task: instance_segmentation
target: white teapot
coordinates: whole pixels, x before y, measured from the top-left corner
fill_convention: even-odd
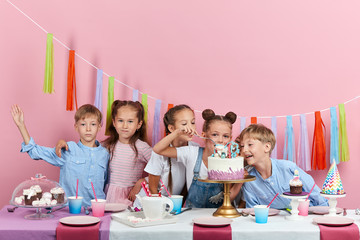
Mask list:
[[[138,193],[136,196],[139,200],[142,206],[144,213],[145,217],[151,219],[161,219],[163,218],[170,213],[173,209],[173,203],[170,199],[166,197],[153,196],[149,197],[147,196],[141,197]],[[168,209],[167,210],[166,205],[170,205]]]

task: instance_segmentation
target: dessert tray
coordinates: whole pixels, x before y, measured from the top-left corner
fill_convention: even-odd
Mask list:
[[[36,214],[26,215],[25,218],[28,219],[37,219],[35,220],[51,218],[54,216],[51,214],[45,214],[40,211],[44,208],[49,209],[55,208],[59,208],[67,204],[67,199],[64,191],[58,183],[54,181],[48,179],[40,174],[36,174],[36,176],[22,182],[14,189],[11,200],[10,199],[10,204],[17,207],[25,208],[29,208],[36,209]],[[50,193],[55,189],[59,190],[61,189],[62,193]],[[56,198],[54,198],[56,194]]]
[[[146,219],[144,215],[143,211],[140,212],[128,212],[116,213],[111,215],[112,219],[132,227],[144,227],[158,225],[168,224],[172,224],[177,222],[177,216],[167,215],[162,219]]]

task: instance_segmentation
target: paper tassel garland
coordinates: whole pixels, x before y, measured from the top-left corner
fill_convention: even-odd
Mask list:
[[[103,74],[103,70],[99,69],[98,68],[97,73],[96,91],[94,104],[101,112],[102,110],[102,98]]]
[[[271,129],[275,137],[276,140],[277,138],[277,119],[276,117],[272,117],[271,124]],[[276,142],[273,150],[271,154],[271,158],[275,158],[276,160],[277,156],[277,144]]]
[[[111,124],[112,120],[111,113],[111,108],[112,104],[114,101],[114,77],[109,77],[108,90],[108,94],[107,111],[106,124],[106,128],[105,135],[109,135],[109,133],[108,129]]]
[[[245,130],[246,124],[246,117],[241,117],[240,120],[240,134],[244,128]]]
[[[326,128],[322,120],[321,116],[320,111],[316,111],[315,114],[315,120],[314,133],[312,149],[312,169],[315,170],[322,170],[326,168],[326,149],[324,136],[322,127]]]
[[[251,124],[257,124],[257,117],[251,117]]]
[[[287,123],[285,131],[284,150],[283,158],[286,159],[287,159],[295,163],[296,163],[295,146],[294,134],[292,120],[292,116],[287,116]]]
[[[54,92],[53,80],[54,76],[53,69],[53,34],[49,33],[48,32],[47,37],[46,53],[45,70],[45,74],[43,88],[43,92],[46,93],[50,93],[50,94]]]
[[[132,101],[136,102],[137,101],[139,100],[139,90],[133,89],[133,94]]]
[[[322,187],[322,193],[332,195],[341,195],[345,193],[343,187],[339,172],[335,162],[334,160],[329,170],[326,178]]]
[[[299,136],[298,153],[298,159],[297,159],[299,167],[306,171],[310,171],[311,169],[311,161],[309,143],[308,137],[308,133],[305,114],[301,114],[300,117],[300,132]]]
[[[341,152],[340,159],[341,162],[349,161],[350,157],[349,152],[348,142],[346,124],[346,118],[345,113],[344,104],[339,104],[339,123],[340,121],[339,127],[340,143],[340,147],[339,147]]]
[[[160,132],[160,118],[161,104],[161,100],[157,99],[155,104],[154,119],[153,125],[152,140],[152,146],[154,146],[159,140],[160,142],[161,137]]]
[[[331,125],[330,126],[331,130],[330,131],[330,162],[331,164],[334,159],[336,162],[336,164],[339,164],[339,133],[337,115],[336,109],[335,107],[331,107],[330,110]]]
[[[67,81],[67,99],[66,110],[70,111],[74,110],[74,102],[75,100],[76,108],[77,109],[78,109],[76,91],[76,87],[75,68],[75,51],[70,49],[69,54],[68,72]]]
[[[145,94],[142,94],[142,102],[141,102],[144,108],[144,117],[145,125],[147,125],[148,111],[148,98],[147,96],[149,95]]]

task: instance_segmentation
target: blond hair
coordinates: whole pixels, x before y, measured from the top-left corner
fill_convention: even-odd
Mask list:
[[[262,124],[251,124],[241,132],[239,136],[236,138],[235,143],[236,141],[239,145],[245,136],[258,140],[265,144],[265,143],[269,143],[271,144],[270,155],[276,144],[276,140],[274,135],[272,131],[268,128]]]
[[[102,115],[98,108],[93,105],[89,104],[84,104],[86,105],[82,105],[76,112],[74,117],[75,121],[75,123],[84,118],[91,115],[92,116],[96,116],[98,123],[101,124],[102,119]]]

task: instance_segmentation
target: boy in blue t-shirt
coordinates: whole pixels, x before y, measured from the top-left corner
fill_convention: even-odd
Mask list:
[[[243,190],[247,208],[251,208],[257,205],[268,205],[277,193],[290,192],[289,181],[293,178],[295,170],[298,170],[300,178],[303,184],[303,191],[309,192],[315,183],[312,177],[297,166],[293,162],[286,160],[271,159],[270,156],[276,141],[273,132],[262,124],[252,124],[243,130],[236,140],[239,143],[241,154],[250,166],[248,171],[249,175],[255,176],[257,180],[244,183]],[[320,196],[320,188],[315,186],[309,198],[310,202],[310,206],[315,206],[319,205],[324,206],[328,206],[328,202],[324,197]],[[285,209],[289,207],[290,199],[281,197],[277,197],[271,205],[272,208],[281,209]]]
[[[57,156],[54,148],[45,147],[37,145],[29,134],[25,125],[24,119],[24,115],[21,109],[18,105],[13,105],[11,111],[13,119],[23,138],[23,140],[21,152],[27,152],[32,159],[37,160],[42,159],[51,164],[60,167],[60,174],[59,183],[64,189],[67,196],[76,196],[76,191],[77,179],[79,179],[78,195],[83,197],[83,205],[90,206],[91,204],[90,200],[95,199],[91,183],[93,183],[97,198],[101,199],[105,199],[104,187],[107,176],[107,170],[109,158],[109,154],[106,148],[102,147],[96,139],[97,134],[101,127],[102,114],[96,107],[90,104],[85,104],[78,109],[75,114],[75,130],[79,133],[80,141],[77,143],[71,141],[67,143],[68,151],[63,151],[61,158]]]

